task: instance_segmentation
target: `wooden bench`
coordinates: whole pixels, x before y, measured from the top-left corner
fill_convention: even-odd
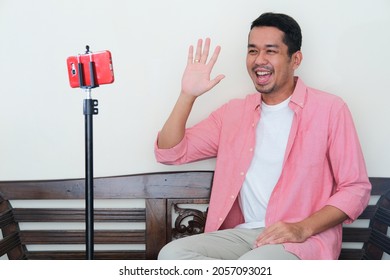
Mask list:
[[[181,171],[98,178],[94,180],[94,191],[95,203],[94,259],[155,259],[162,246],[173,239],[202,232],[205,224],[208,200],[214,172],[208,171]],[[21,181],[0,181],[0,226],[2,234],[0,238],[0,255],[9,259],[85,259],[85,242],[84,179],[65,180]],[[390,239],[387,233],[390,222],[390,178],[370,178],[373,185],[372,197],[380,196],[379,200],[373,205],[368,206],[359,219],[367,221],[357,227],[345,227],[343,237],[344,244],[358,242],[358,248],[343,248],[340,259],[381,259],[384,251],[390,255]]]

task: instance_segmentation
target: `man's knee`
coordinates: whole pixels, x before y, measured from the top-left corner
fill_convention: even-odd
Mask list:
[[[203,258],[202,253],[198,250],[203,247],[200,245],[204,243],[203,242],[201,236],[195,235],[174,240],[164,246],[160,251],[158,256],[158,260],[183,260]]]
[[[177,239],[166,244],[160,251],[158,256],[158,260],[170,260],[187,259],[191,259],[192,257],[192,246],[193,242],[191,241],[191,237],[186,237],[178,239]]]
[[[177,248],[171,244],[175,241],[172,241],[164,246],[160,251],[158,255],[158,260],[172,260],[177,259],[177,253],[175,248]]]

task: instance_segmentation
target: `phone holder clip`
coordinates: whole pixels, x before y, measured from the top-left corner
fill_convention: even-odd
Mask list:
[[[78,63],[78,73],[80,88],[86,89],[90,89],[95,88],[99,86],[96,82],[96,69],[94,61],[92,59],[92,53],[90,50],[90,49],[89,45],[86,45],[86,50],[85,54],[90,54],[89,68],[90,76],[90,81],[91,85],[86,85],[85,82],[84,72],[83,68],[83,64],[80,60]]]

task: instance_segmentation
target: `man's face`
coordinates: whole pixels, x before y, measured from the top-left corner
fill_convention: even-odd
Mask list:
[[[282,100],[291,95],[294,88],[294,71],[300,64],[302,57],[300,51],[296,52],[290,57],[288,54],[288,47],[283,41],[284,33],[275,27],[255,27],[250,31],[248,42],[248,50],[246,62],[248,72],[258,92],[262,93],[264,97],[266,95],[280,96]]]

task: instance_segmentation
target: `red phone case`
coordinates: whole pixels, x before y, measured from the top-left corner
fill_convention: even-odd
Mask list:
[[[81,87],[85,87],[98,86],[104,84],[109,84],[114,82],[114,76],[111,53],[107,50],[102,51],[79,55],[80,56],[72,56],[67,58],[67,63],[68,73],[70,85],[72,88]],[[91,68],[90,64],[91,60],[93,63],[95,85],[91,85]],[[80,76],[79,70],[82,70],[83,83],[84,84],[80,85]],[[81,67],[79,67],[79,63],[81,63]]]

